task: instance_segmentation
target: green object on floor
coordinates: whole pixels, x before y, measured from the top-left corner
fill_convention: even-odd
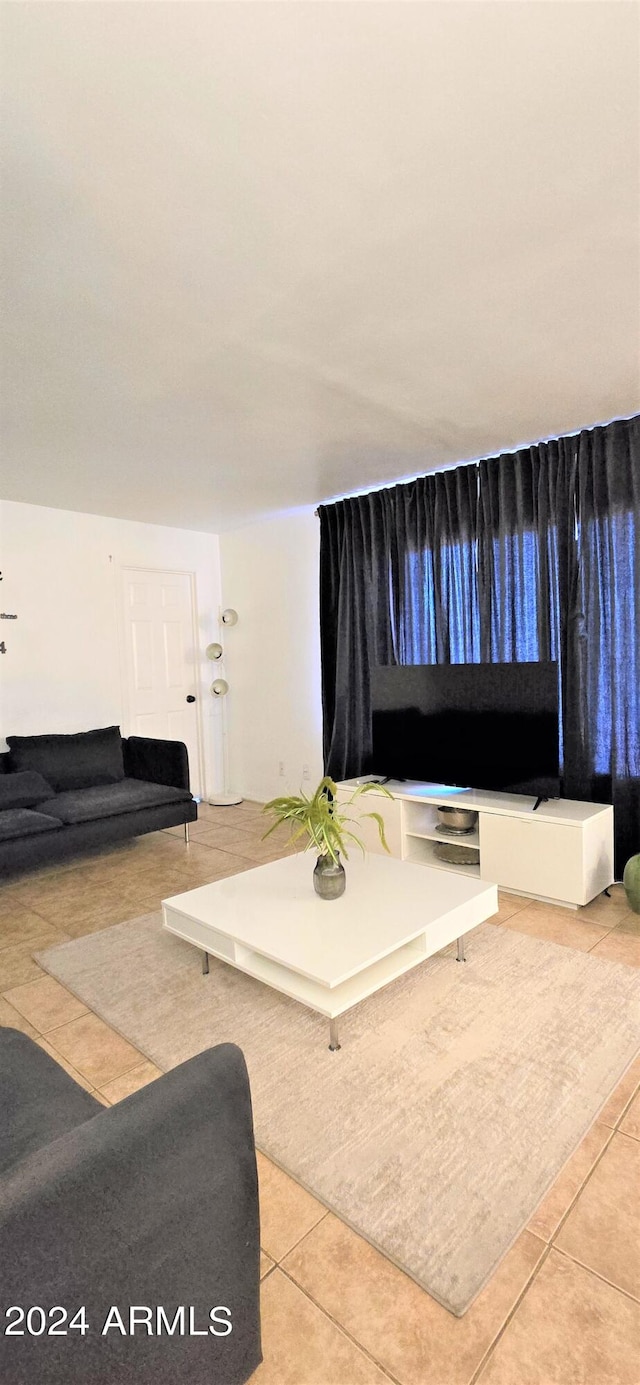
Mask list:
[[[635,912],[640,914],[640,854],[637,854],[629,859],[624,870],[623,881],[625,892],[630,908]]]

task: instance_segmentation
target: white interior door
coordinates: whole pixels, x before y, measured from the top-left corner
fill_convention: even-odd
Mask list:
[[[200,795],[203,787],[201,774],[198,661],[192,579],[190,574],[127,568],[123,571],[124,610],[124,629],[128,714],[127,734],[182,741],[188,748],[192,793]]]

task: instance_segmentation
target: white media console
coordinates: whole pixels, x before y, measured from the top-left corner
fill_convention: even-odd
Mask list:
[[[559,799],[544,802],[533,812],[534,798],[479,790],[458,790],[435,784],[390,781],[386,786],[393,798],[371,792],[358,798],[350,813],[359,821],[358,833],[369,852],[383,852],[375,822],[361,815],[373,810],[382,815],[391,856],[489,881],[511,892],[575,909],[585,904],[611,885],[614,879],[613,810],[612,806]],[[479,813],[475,832],[463,836],[445,835],[437,828],[439,806],[468,808]],[[441,861],[434,852],[436,842],[453,841],[473,850],[477,862],[458,866]],[[338,798],[344,801],[365,778],[346,781],[338,786]]]

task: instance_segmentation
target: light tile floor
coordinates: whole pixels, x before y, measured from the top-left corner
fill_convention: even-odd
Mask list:
[[[476,1385],[640,1385],[640,1225],[637,1194],[640,1174],[640,1058],[622,1080],[580,1146],[485,1289],[462,1319],[452,1317],[406,1276],[261,1154],[258,1159],[261,1201],[264,1362],[252,1378],[259,1385]],[[37,966],[32,953],[60,941],[92,932],[158,907],[161,898],[282,855],[289,848],[282,832],[261,841],[265,825],[258,804],[246,803],[222,810],[202,805],[187,848],[179,827],[86,858],[28,874],[0,885],[0,1024],[22,1028],[106,1105],[116,1102],[160,1075],[153,1064]],[[614,887],[611,899],[603,897],[576,913],[501,893],[498,922],[504,926],[640,967],[640,917],[629,912],[621,887]]]

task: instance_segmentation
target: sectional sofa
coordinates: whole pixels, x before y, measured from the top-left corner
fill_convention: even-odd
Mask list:
[[[124,739],[117,725],[69,735],[7,736],[8,751],[0,754],[0,876],[61,859],[78,852],[172,826],[187,824],[197,819],[197,805],[189,789],[189,767],[186,747],[180,742],[132,736]]]

